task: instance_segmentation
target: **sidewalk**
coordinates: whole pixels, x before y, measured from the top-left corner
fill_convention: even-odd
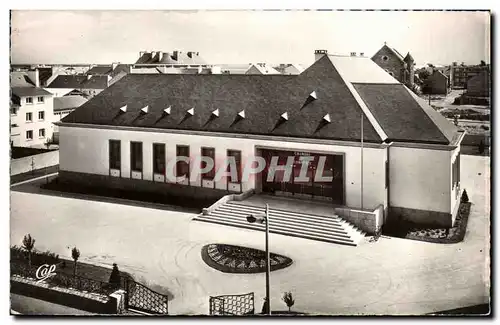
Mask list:
[[[50,167],[38,169],[32,172],[28,172],[20,174],[15,175],[11,175],[10,179],[10,183],[11,185],[17,183],[27,180],[48,175],[59,172],[59,165],[55,165]]]

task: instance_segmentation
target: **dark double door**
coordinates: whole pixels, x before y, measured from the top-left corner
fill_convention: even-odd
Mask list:
[[[262,173],[262,192],[288,195],[300,198],[314,198],[328,200],[340,205],[344,205],[344,160],[342,155],[331,155],[302,152],[271,150],[262,150],[262,156],[266,161],[266,167]],[[273,156],[278,156],[278,166],[283,166],[287,164],[288,157],[293,157],[293,164],[290,177],[286,177],[285,171],[276,171],[272,179],[268,182],[269,168]],[[303,164],[307,164],[307,170],[305,179],[300,179],[302,166]],[[301,161],[301,156],[309,156],[314,159],[308,163]],[[319,168],[320,157],[325,157],[324,169]],[[322,180],[316,177],[318,172],[324,178],[328,178],[331,180]]]

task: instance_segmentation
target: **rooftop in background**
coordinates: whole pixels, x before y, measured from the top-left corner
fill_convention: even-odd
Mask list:
[[[205,65],[207,64],[203,58],[199,56],[199,52],[194,52],[190,51],[188,52],[174,51],[171,53],[167,52],[155,51],[150,52],[139,52],[139,59],[134,64],[169,64],[192,65]]]
[[[108,87],[108,75],[97,75],[93,76],[81,75],[58,75],[46,88],[80,89],[104,89]]]
[[[78,107],[87,102],[87,99],[82,96],[76,95],[69,95],[71,96],[55,97],[54,100],[54,111],[58,111],[62,110],[73,109]]]
[[[33,87],[12,87],[11,89],[13,94],[19,97],[36,96],[43,96],[52,95],[51,93],[41,88]]]
[[[10,73],[10,83],[11,87],[35,87],[35,85],[33,81],[32,82],[28,76],[28,73],[24,71],[14,71]]]
[[[361,133],[360,118],[364,120],[364,140],[368,142],[398,141],[443,144],[451,144],[458,131],[454,125],[447,121],[423,101],[419,101],[408,89],[391,77],[370,59],[361,57],[344,57],[324,55],[300,75],[243,75],[221,74],[217,75],[135,74],[127,75],[63,119],[63,123],[76,123],[100,125],[250,134],[351,141],[360,141]],[[148,112],[141,111],[148,105]],[[283,113],[287,113],[287,118],[283,120]],[[219,110],[215,116],[213,110]]]

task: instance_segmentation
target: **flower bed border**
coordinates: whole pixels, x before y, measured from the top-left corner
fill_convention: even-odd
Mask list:
[[[203,246],[201,250],[201,256],[204,262],[209,266],[219,271],[224,273],[241,274],[247,274],[262,273],[266,271],[266,267],[258,266],[254,268],[249,268],[247,267],[243,268],[231,267],[227,265],[222,265],[213,260],[210,256],[208,252],[208,247],[211,245],[221,245],[232,246],[252,250],[261,251],[257,249],[234,245],[224,244],[217,244],[214,243]],[[291,258],[278,254],[270,253],[271,256],[279,256],[285,258],[286,260],[285,262],[273,265],[271,263],[271,271],[273,271],[285,268],[293,264],[293,260]]]
[[[459,207],[458,212],[457,218],[455,222],[459,224],[455,227],[458,230],[451,237],[441,238],[436,238],[411,234],[409,234],[409,229],[406,234],[407,235],[401,236],[395,235],[393,236],[407,239],[427,242],[431,243],[448,244],[454,244],[463,241],[466,231],[471,208],[471,202],[462,202]],[[464,214],[461,213],[462,207],[466,208]],[[418,228],[426,229],[422,227]]]

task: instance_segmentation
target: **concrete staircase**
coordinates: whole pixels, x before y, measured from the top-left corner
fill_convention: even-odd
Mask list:
[[[328,216],[317,215],[280,209],[276,209],[270,208],[270,232],[290,236],[300,237],[308,239],[353,246],[356,246],[363,240],[365,233],[336,215]],[[258,214],[265,213],[265,207],[249,205],[241,201],[230,201],[221,205],[207,215],[200,214],[192,220],[194,220],[256,230],[265,231],[265,225],[259,224],[251,224],[247,222],[246,217],[251,214]]]

